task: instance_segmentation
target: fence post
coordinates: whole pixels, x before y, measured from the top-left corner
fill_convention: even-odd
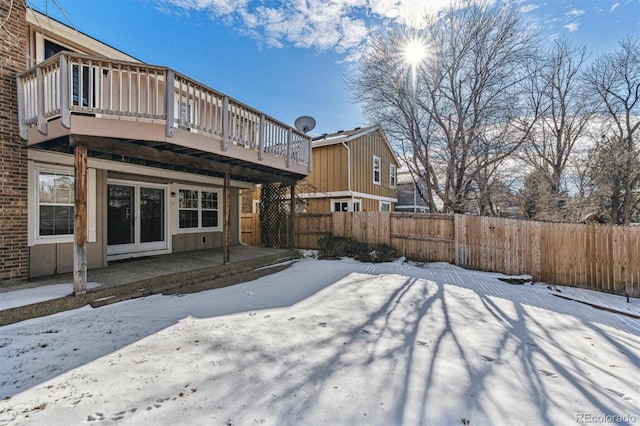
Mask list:
[[[460,257],[460,243],[459,238],[460,234],[459,230],[460,224],[460,214],[454,214],[454,236],[453,234],[454,240],[454,265],[460,265],[461,262]]]

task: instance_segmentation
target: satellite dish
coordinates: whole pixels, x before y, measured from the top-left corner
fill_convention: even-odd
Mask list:
[[[309,116],[302,116],[296,119],[294,124],[297,130],[302,131],[300,132],[306,133],[310,131],[315,127],[316,123],[315,119]]]

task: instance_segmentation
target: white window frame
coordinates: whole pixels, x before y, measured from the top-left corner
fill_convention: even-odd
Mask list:
[[[350,211],[349,206],[349,201],[351,200],[345,199],[332,199],[331,202],[331,212],[336,212],[335,208],[335,204],[338,203],[342,204],[346,204],[347,208],[346,212],[347,211]],[[340,210],[341,212],[346,210]]]
[[[222,201],[222,190],[217,188],[196,187],[184,186],[180,186],[177,190],[178,199],[177,206],[177,227],[178,233],[190,233],[207,231],[208,232],[217,232],[222,231],[222,213],[223,208]],[[217,219],[218,226],[214,227],[202,227],[202,211],[217,211],[212,209],[202,209],[202,193],[204,192],[216,193],[218,198]],[[198,227],[180,228],[180,210],[194,210],[198,212]],[[180,208],[180,191],[197,191],[198,194],[197,209]]]
[[[396,186],[396,180],[397,182],[396,173],[397,169],[395,165],[391,162],[389,165],[389,184],[390,188],[395,188]]]
[[[356,211],[353,206],[358,205],[359,209],[357,211],[362,211],[361,208],[362,204],[360,199],[355,200],[348,198],[344,199],[331,199],[331,212],[335,212],[335,205],[336,203],[340,203],[342,204],[346,203],[347,207],[347,212],[352,212]],[[344,211],[346,210],[342,210],[340,211]]]
[[[373,176],[372,174],[373,182],[374,184],[379,185],[381,184],[381,160],[379,156],[373,155]],[[376,170],[378,175],[376,180]]]
[[[391,202],[385,201],[380,201],[379,206],[380,211],[383,212],[390,212],[391,210]],[[383,210],[383,206],[388,206],[388,210]]]
[[[37,168],[35,171],[35,220],[34,239],[51,243],[58,243],[73,242],[74,237],[74,233],[54,235],[40,235],[40,208],[41,204],[40,199],[40,175],[41,173],[72,177],[74,183],[74,187],[72,195],[73,199],[73,203],[44,203],[47,205],[61,205],[73,207],[74,217],[75,215],[75,177],[73,171],[59,169]]]

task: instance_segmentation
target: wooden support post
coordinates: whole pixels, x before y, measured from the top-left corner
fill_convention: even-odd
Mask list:
[[[74,282],[73,286],[75,295],[81,295],[86,293],[87,285],[87,147],[75,145],[75,178],[74,182],[75,186],[75,205],[74,238]]]
[[[295,187],[295,183],[290,186],[290,204],[289,227],[289,247],[291,250],[295,249],[295,234],[294,230],[295,222],[296,208]]]
[[[230,173],[226,171],[224,179],[223,201],[224,205],[224,223],[223,221],[224,237],[223,260],[225,265],[230,263],[231,228],[231,214],[230,209],[231,205],[230,198]]]

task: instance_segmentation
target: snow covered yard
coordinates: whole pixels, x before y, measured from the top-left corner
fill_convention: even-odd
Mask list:
[[[181,296],[153,296],[94,309],[90,307],[0,327],[0,424],[68,425],[73,424],[249,425],[253,424],[408,425],[523,425],[601,423],[640,424],[640,321],[557,297],[544,285],[510,285],[496,279],[500,275],[469,271],[445,264],[363,264],[351,260],[327,261],[305,258],[282,272],[232,287]],[[640,313],[638,299],[627,305],[623,298],[574,289],[562,289],[564,294]]]

